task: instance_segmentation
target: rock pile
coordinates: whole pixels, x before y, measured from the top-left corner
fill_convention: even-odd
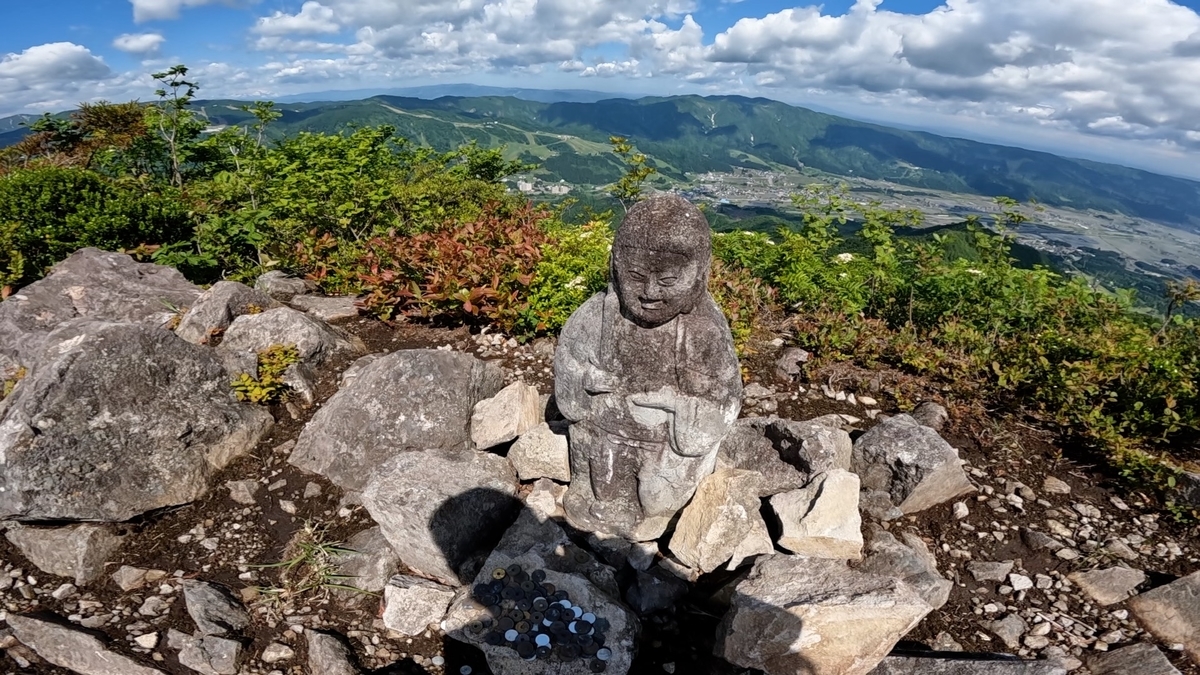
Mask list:
[[[21,668],[64,668],[83,675],[360,673],[408,660],[432,673],[536,674],[627,673],[683,600],[721,619],[703,638],[727,664],[776,675],[1132,673],[1179,673],[1166,654],[1182,653],[1200,665],[1200,572],[1172,580],[1145,573],[1157,559],[1197,562],[1183,546],[1154,536],[1154,518],[1111,515],[1130,509],[1120,498],[1100,506],[1055,476],[1021,483],[987,467],[968,465],[938,431],[947,415],[936,405],[887,417],[869,395],[854,399],[876,423],[863,433],[849,412],[791,421],[775,390],[757,383],[742,391],[746,412],[721,444],[712,467],[666,532],[650,542],[573,529],[564,519],[563,498],[571,477],[567,432],[553,401],[541,395],[552,345],[519,345],[499,335],[480,335],[454,349],[368,349],[337,322],[354,321],[353,299],[318,299],[302,281],[271,273],[250,287],[223,281],[205,292],[170,271],[117,255],[85,249],[0,306],[0,374],[27,373],[0,404],[0,516],[10,559],[0,564],[0,649]],[[261,350],[280,344],[296,345],[313,406],[276,439],[269,409],[236,400],[229,382]],[[171,519],[170,509],[200,500],[222,515],[154,532],[197,560],[159,570],[138,560],[141,533]],[[895,649],[954,594],[967,599],[959,633],[942,632],[926,654]],[[284,551],[311,573],[281,597],[269,586],[272,527],[311,538]],[[797,375],[808,356],[789,349],[777,367],[782,378]],[[931,533],[913,529],[930,512],[942,521]],[[960,641],[983,646],[988,654],[958,654]],[[333,546],[316,536],[325,526],[346,543]],[[1040,557],[1004,555],[1018,545]],[[320,595],[297,592],[300,583],[323,589]]]

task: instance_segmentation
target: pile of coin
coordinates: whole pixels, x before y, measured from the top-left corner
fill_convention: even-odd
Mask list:
[[[490,645],[510,647],[526,660],[546,659],[564,662],[585,661],[592,673],[606,672],[613,651],[605,645],[608,621],[573,603],[566,592],[547,582],[545,572],[539,569],[529,572],[514,564],[506,568],[498,567],[491,572],[492,582],[475,585],[472,597],[486,609],[489,616],[471,623],[466,629]]]

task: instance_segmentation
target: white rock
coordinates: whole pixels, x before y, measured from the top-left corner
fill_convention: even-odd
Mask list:
[[[669,544],[669,550],[687,567],[709,573],[724,564],[754,531],[761,520],[758,493],[760,477],[756,472],[737,469],[721,469],[706,477],[701,481],[692,500],[683,510]]]
[[[509,451],[508,456],[522,481],[528,481],[545,478],[561,482],[570,482],[571,476],[567,435],[563,433],[556,433],[547,423],[543,422],[521,434]]]
[[[814,477],[807,487],[773,496],[770,501],[772,508],[782,523],[783,530],[778,542],[780,546],[796,554],[813,557],[849,560],[861,560],[863,542],[858,504],[860,483],[858,476],[852,472],[836,469]]]
[[[511,441],[538,425],[544,418],[540,397],[536,388],[518,380],[504,388],[492,398],[480,401],[475,405],[471,418],[471,440],[475,448],[482,450]]]
[[[430,625],[440,623],[455,595],[454,590],[436,583],[415,577],[403,575],[395,575],[385,588],[385,606],[382,619],[385,626],[389,629],[406,636],[416,636],[424,632]]]
[[[279,643],[270,643],[264,650],[261,656],[261,660],[266,663],[271,664],[292,659],[295,655],[294,650],[286,645]]]
[[[158,642],[158,633],[147,633],[134,638],[134,641],[137,645],[145,649],[154,649]]]

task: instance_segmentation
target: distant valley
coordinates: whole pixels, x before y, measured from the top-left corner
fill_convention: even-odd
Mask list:
[[[445,151],[473,141],[485,147],[504,146],[507,157],[538,165],[520,186],[530,193],[586,195],[621,176],[623,166],[610,150],[609,136],[628,136],[651,159],[659,173],[654,188],[679,190],[711,202],[786,209],[787,196],[809,182],[844,182],[864,198],[922,210],[931,225],[946,225],[991,210],[991,197],[1006,196],[1043,205],[1020,235],[1024,242],[1066,261],[1092,250],[1114,253],[1133,272],[1163,279],[1197,276],[1200,271],[1200,183],[1126,167],[864,123],[766,99],[731,96],[686,96],[600,99],[603,93],[582,91],[547,92],[535,97],[528,90],[479,88],[475,90],[423,88],[404,91],[416,96],[382,95],[360,100],[278,103],[283,115],[270,130],[277,137],[305,131],[328,132],[355,126],[388,124],[411,141]],[[214,100],[197,102],[213,129],[250,122],[239,101]],[[11,144],[25,134],[23,116],[0,119],[0,146]],[[476,91],[501,95],[424,97],[444,91]]]

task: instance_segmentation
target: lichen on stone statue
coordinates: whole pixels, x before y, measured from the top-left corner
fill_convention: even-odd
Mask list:
[[[612,250],[609,289],[593,296],[574,312],[564,327],[555,356],[556,401],[568,421],[572,480],[564,502],[568,522],[580,529],[617,535],[640,542],[660,536],[673,516],[688,503],[700,481],[714,470],[717,449],[739,414],[741,397],[740,371],[728,324],[707,289],[711,262],[711,232],[705,217],[694,205],[677,196],[655,196],[632,206],[617,232]]]

